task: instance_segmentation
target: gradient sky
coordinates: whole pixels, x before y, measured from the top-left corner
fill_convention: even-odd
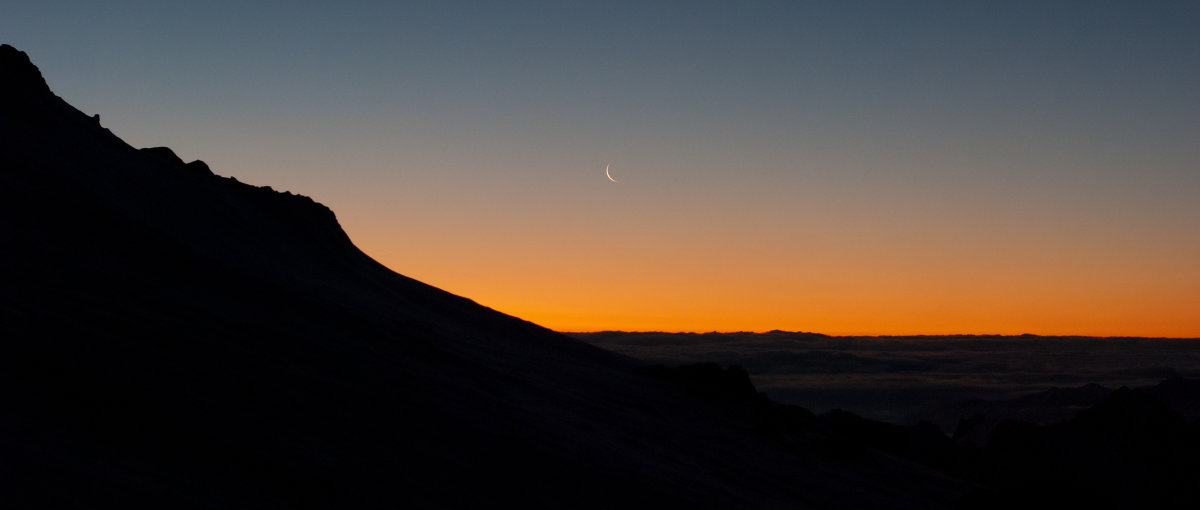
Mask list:
[[[312,196],[333,209],[356,245],[398,272],[558,330],[799,330],[838,334],[969,333],[1200,336],[1200,1],[974,2],[570,2],[223,2],[20,2],[4,8],[0,39],[30,54],[56,92],[136,147],[169,145],[186,160],[203,159],[219,174]],[[607,164],[619,185],[604,178]]]

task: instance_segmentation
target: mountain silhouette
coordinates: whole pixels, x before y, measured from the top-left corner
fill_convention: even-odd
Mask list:
[[[747,413],[707,401],[663,379],[633,372],[638,363],[394,273],[358,250],[341,229],[332,211],[308,198],[218,176],[201,161],[185,163],[168,148],[135,149],[52,93],[26,53],[0,45],[0,473],[0,503],[7,508],[38,507],[292,508],[603,507],[938,507],[965,493],[964,485],[910,462],[871,450],[853,458],[830,458],[807,446],[821,437],[799,436],[786,445],[758,433]],[[732,373],[733,389],[705,390],[740,398],[754,393],[743,372]],[[812,416],[790,410],[792,422]]]
[[[1045,505],[1057,505],[1115,508],[1192,508],[1200,498],[1200,466],[1196,461],[1200,452],[1200,430],[1148,392],[1123,387],[1112,392],[1101,402],[1080,412],[1068,420],[1046,427],[1004,419],[997,420],[981,417],[964,420],[955,435],[960,438],[986,438],[960,452],[958,474],[988,486],[962,501],[964,506],[983,508],[1010,508],[1015,504],[1037,499]]]

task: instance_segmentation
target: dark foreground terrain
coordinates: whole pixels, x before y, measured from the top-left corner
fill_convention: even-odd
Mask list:
[[[800,431],[764,437],[744,412],[711,404],[652,377],[635,374],[636,361],[507,316],[391,272],[354,248],[329,209],[306,198],[216,176],[202,161],[184,163],[167,148],[134,149],[53,94],[25,53],[3,45],[0,55],[0,508],[439,508],[466,507],[937,507],[952,504],[972,488],[924,466],[873,450],[847,457],[817,447],[830,439]]]
[[[908,426],[868,420],[846,412],[821,413],[773,402],[755,388],[745,369],[707,364],[655,367],[488,309],[394,273],[355,249],[329,210],[309,199],[216,176],[203,162],[182,162],[168,148],[134,149],[51,93],[25,53],[0,45],[0,420],[0,508],[411,508],[516,507],[553,508],[919,508],[1001,506],[1033,500],[1135,506],[1183,505],[1195,502],[1197,424],[1176,412],[1194,382],[1180,379],[1175,403],[1141,390],[1116,390],[1068,421],[1042,426],[984,417],[963,422],[952,438],[930,423]]]
[[[1073,506],[1083,504],[1119,508],[1195,506],[1200,493],[1200,339],[1105,338],[1014,336],[838,337],[779,331],[767,333],[578,333],[570,336],[653,363],[688,366],[705,359],[736,366],[759,389],[765,389],[777,409],[787,409],[794,423],[856,448],[869,447],[930,466],[945,474],[977,484],[975,492],[958,503],[966,507],[1000,507],[1038,501]]]

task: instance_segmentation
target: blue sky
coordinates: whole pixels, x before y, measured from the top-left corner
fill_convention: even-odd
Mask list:
[[[779,286],[828,296],[836,281],[863,287],[862,297],[827,302],[753,298],[754,311],[774,310],[781,327],[805,325],[845,310],[846,319],[827,327],[897,333],[901,322],[878,319],[878,307],[901,309],[911,292],[931,300],[925,311],[908,311],[930,323],[1020,329],[1011,317],[1028,315],[1027,329],[1104,329],[1081,312],[1053,318],[999,298],[1095,281],[1098,295],[1164,297],[1200,306],[1200,228],[1200,4],[1189,2],[330,2],[42,2],[10,5],[0,23],[4,41],[29,53],[56,92],[135,146],[168,145],[186,159],[204,159],[220,174],[309,195],[332,207],[359,246],[396,270],[522,316],[561,306],[549,325],[636,327],[663,318],[664,329],[689,329],[687,317],[744,315],[731,294],[777,296]],[[642,294],[691,303],[651,314],[644,303],[586,318],[595,303],[566,295],[587,291],[607,296]],[[1152,314],[1124,321],[1156,331],[1200,331],[1200,323]],[[983,273],[1005,264],[1033,279],[1015,288]],[[1120,308],[1121,300],[1101,303],[1063,294],[1062,310]],[[710,300],[677,290],[697,281],[742,291],[715,290]],[[965,299],[981,311],[954,319],[951,305]],[[606,163],[622,182],[620,188],[601,187]],[[1025,259],[1005,251],[1014,244],[1046,254]],[[975,282],[984,290],[962,297],[957,282]],[[887,277],[863,280],[873,268],[886,268]],[[824,268],[815,276],[796,267]]]

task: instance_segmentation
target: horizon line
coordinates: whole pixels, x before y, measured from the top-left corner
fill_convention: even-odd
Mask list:
[[[1047,334],[1025,333],[1012,334],[996,333],[955,333],[941,334],[929,333],[907,334],[830,334],[807,331],[770,330],[764,331],[741,330],[737,331],[675,331],[653,330],[623,330],[605,329],[603,330],[568,331],[552,330],[558,333],[567,335],[578,334],[582,335],[611,333],[630,334],[704,335],[724,335],[747,334],[760,335],[775,334],[811,335],[835,338],[917,338],[940,337],[1001,337],[1034,338],[1081,338],[1104,339],[1157,339],[1180,340],[1200,340],[1200,336],[1154,336],[1132,335],[1104,335],[1066,334]]]

